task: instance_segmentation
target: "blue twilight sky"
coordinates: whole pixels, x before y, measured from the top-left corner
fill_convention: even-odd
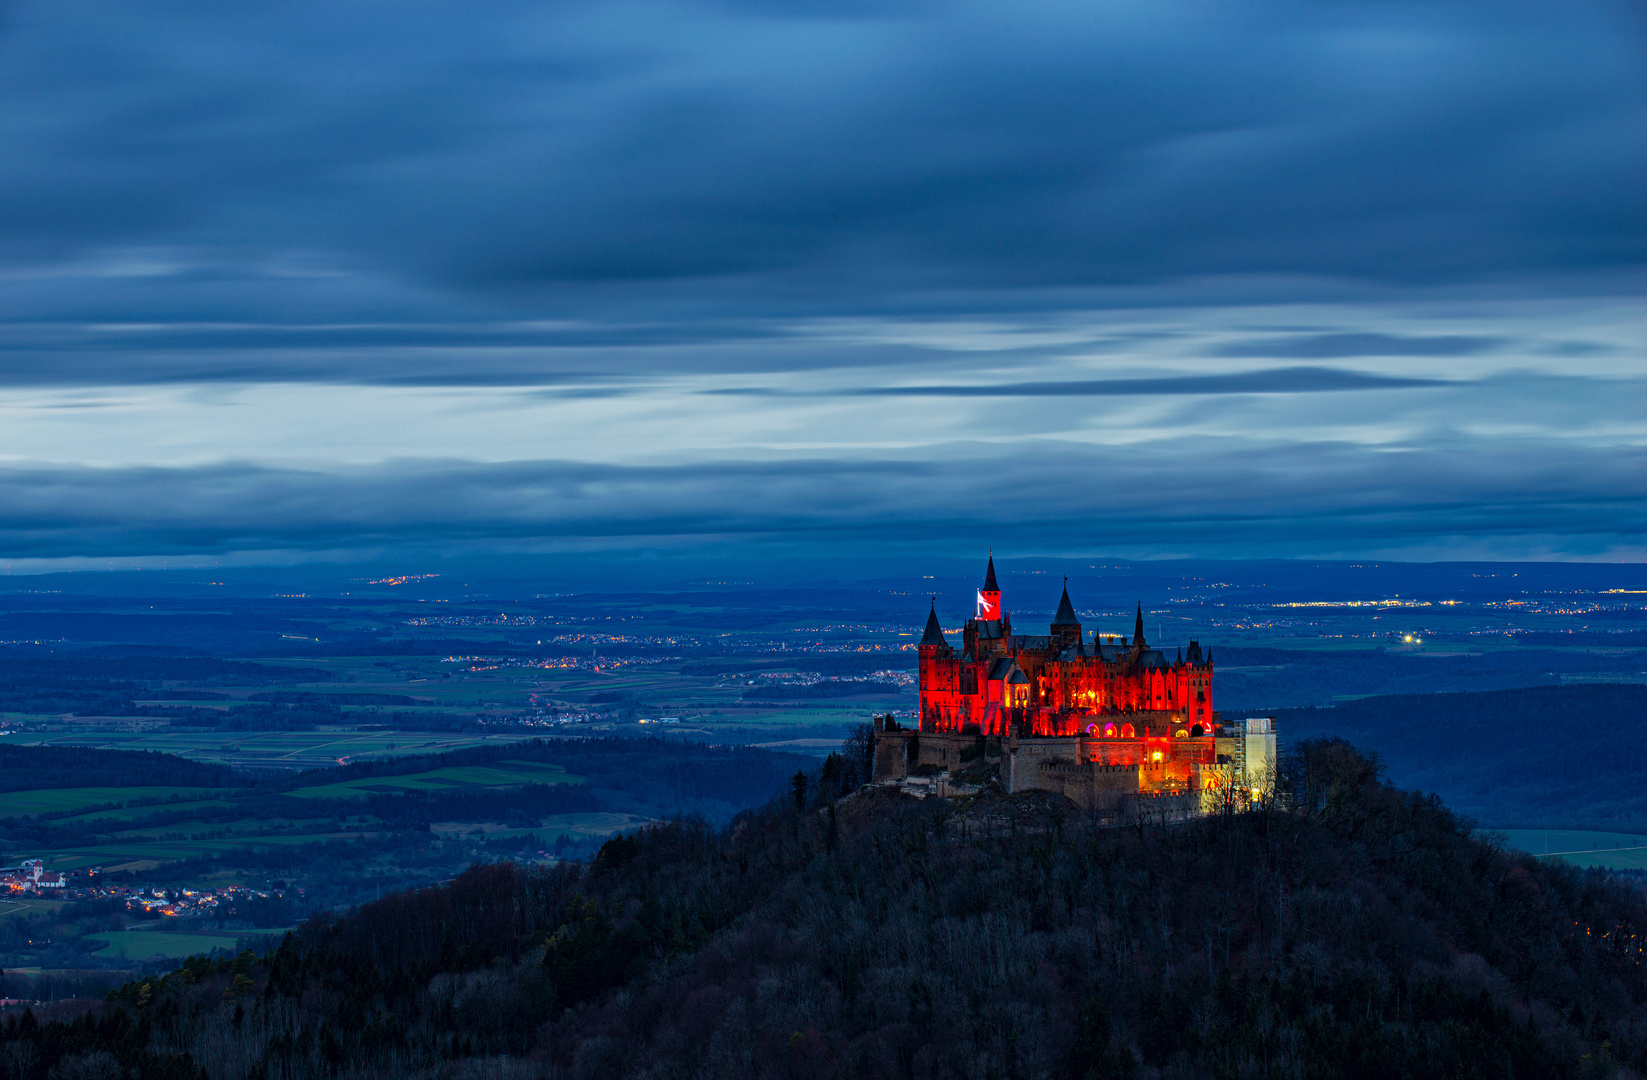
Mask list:
[[[1171,557],[1647,558],[1647,9],[1635,0],[870,3],[866,0],[151,4],[18,0],[0,10],[0,558],[18,569],[188,557],[238,561],[608,548],[791,554],[886,549]]]

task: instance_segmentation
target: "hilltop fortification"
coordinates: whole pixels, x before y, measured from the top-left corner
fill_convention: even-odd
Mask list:
[[[1269,717],[1226,723],[1214,706],[1213,652],[1192,640],[1171,658],[1146,642],[1140,603],[1131,637],[1086,633],[1072,606],[1066,582],[1047,635],[1016,634],[1002,600],[991,556],[973,615],[964,625],[959,649],[950,643],[932,606],[919,647],[919,713],[913,729],[887,717],[875,721],[875,780],[882,782],[924,782],[939,794],[968,789],[965,780],[993,771],[1006,791],[1047,790],[1062,793],[1084,807],[1100,808],[1128,795],[1197,796],[1199,805],[1251,800],[1260,794],[1275,769],[1275,729]]]

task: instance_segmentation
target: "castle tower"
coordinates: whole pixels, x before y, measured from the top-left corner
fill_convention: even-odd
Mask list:
[[[924,633],[919,645],[920,651],[925,652],[930,650],[935,652],[941,650],[947,654],[949,647],[935,612],[935,599],[930,610]]]
[[[955,688],[955,673],[948,662],[952,655],[952,649],[943,634],[941,625],[936,615],[934,599],[922,638],[918,646],[918,681],[920,699],[919,730],[926,731],[941,730],[954,716],[955,702],[953,692]]]
[[[1060,650],[1077,645],[1082,641],[1082,626],[1075,614],[1067,590],[1067,578],[1057,610],[1050,627],[1051,637]]]
[[[989,559],[984,584],[977,594],[977,610],[976,619],[981,620],[1001,620],[1000,590],[997,583],[992,554]]]

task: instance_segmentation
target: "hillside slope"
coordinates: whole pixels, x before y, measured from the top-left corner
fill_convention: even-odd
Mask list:
[[[1290,709],[1276,712],[1284,739],[1338,736],[1380,754],[1393,781],[1403,787],[1436,792],[1455,810],[1497,828],[1581,828],[1647,834],[1647,792],[1640,783],[1642,761],[1647,758],[1647,685],[1603,684],[1461,693],[1369,697],[1324,709]]]
[[[1647,1060],[1647,986],[1641,963],[1647,901],[1636,888],[1509,852],[1476,837],[1438,802],[1381,785],[1373,765],[1340,742],[1304,745],[1286,772],[1286,807],[1168,827],[1094,828],[1069,806],[1045,797],[996,799],[969,808],[875,792],[838,801],[783,800],[720,829],[680,822],[611,841],[592,863],[529,871],[507,863],[475,868],[449,885],[391,897],[334,922],[311,922],[268,958],[197,962],[168,978],[130,985],[79,1022],[0,1028],[0,1060],[32,1060],[37,1073],[107,1055],[106,1065],[144,1076],[277,1077],[1295,1077],[1622,1077]]]

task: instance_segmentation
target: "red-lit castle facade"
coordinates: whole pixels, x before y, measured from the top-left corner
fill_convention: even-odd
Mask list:
[[[1037,737],[1080,735],[1129,738],[1140,736],[1146,728],[1170,727],[1177,737],[1211,736],[1218,719],[1213,706],[1213,663],[1194,641],[1173,660],[1146,644],[1140,605],[1131,641],[1124,637],[1105,642],[1099,634],[1088,641],[1065,588],[1047,635],[1014,635],[1009,614],[1003,609],[991,556],[974,617],[965,623],[959,650],[946,640],[933,607],[919,648],[920,730],[1000,737],[1018,730]]]
[[[919,721],[912,730],[887,719],[876,724],[876,779],[887,783],[915,776],[950,778],[998,760],[995,772],[1006,792],[1035,788],[1060,791],[1086,806],[1117,793],[1189,793],[1251,783],[1249,751],[1273,764],[1274,733],[1267,721],[1246,721],[1240,731],[1225,729],[1214,706],[1212,654],[1193,642],[1172,657],[1146,643],[1140,604],[1131,637],[1086,636],[1065,588],[1047,635],[1016,635],[1002,602],[991,556],[973,617],[965,622],[958,647],[946,638],[933,605],[919,647]]]

